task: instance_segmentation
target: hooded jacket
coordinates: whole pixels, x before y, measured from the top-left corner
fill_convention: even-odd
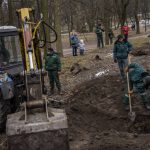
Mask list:
[[[121,42],[117,40],[114,45],[113,51],[113,55],[114,59],[127,59],[128,55],[128,53],[132,50],[132,46],[127,40],[126,42],[124,41]]]
[[[146,72],[146,71],[143,67],[136,63],[131,63],[131,65],[130,63],[128,67],[129,69],[129,74],[130,86],[132,90],[133,88],[134,92],[143,93],[145,92],[145,86],[143,80],[142,74]]]

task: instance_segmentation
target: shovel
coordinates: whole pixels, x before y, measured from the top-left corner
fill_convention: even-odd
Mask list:
[[[128,89],[129,103],[129,110],[130,110],[128,114],[129,119],[133,122],[134,122],[136,117],[136,113],[132,110],[132,105],[131,96],[130,87],[129,78],[129,74],[127,71],[127,81]],[[130,54],[128,59],[129,65],[131,62],[131,57]]]
[[[128,116],[131,121],[134,122],[136,117],[136,113],[132,110],[132,104],[131,97],[130,88],[129,79],[129,75],[127,72],[127,79],[128,89],[129,103],[129,111]]]

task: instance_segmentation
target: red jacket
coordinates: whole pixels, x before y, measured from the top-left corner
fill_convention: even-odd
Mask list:
[[[126,25],[125,25],[121,27],[121,31],[122,30],[124,35],[128,35],[129,27]]]

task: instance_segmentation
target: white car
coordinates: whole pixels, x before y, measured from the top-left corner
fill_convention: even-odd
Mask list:
[[[141,19],[140,24],[146,24],[144,23],[149,24],[149,21],[147,20],[142,20]]]

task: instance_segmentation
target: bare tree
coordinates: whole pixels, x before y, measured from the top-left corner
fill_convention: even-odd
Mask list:
[[[136,25],[136,33],[139,34],[140,34],[140,30],[139,19],[138,14],[139,10],[138,12],[139,4],[139,0],[134,0],[135,4],[133,5],[135,6],[134,9],[134,14]]]
[[[114,3],[117,15],[118,15],[121,26],[123,26],[125,23],[127,19],[127,8],[129,4],[129,0],[114,0]]]
[[[54,11],[55,17],[54,15],[55,19],[54,17],[55,21],[55,29],[57,33],[58,37],[57,41],[56,42],[56,48],[58,53],[62,56],[63,56],[62,46],[61,35],[61,18],[60,13],[61,15],[60,10],[60,0],[54,0],[54,7],[55,13]]]

